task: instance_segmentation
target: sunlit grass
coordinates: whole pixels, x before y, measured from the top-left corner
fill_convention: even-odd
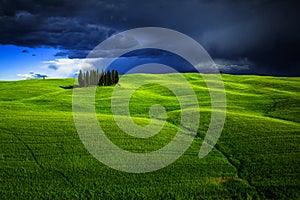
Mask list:
[[[300,131],[299,117],[300,113],[300,78],[281,78],[271,77],[222,75],[227,94],[227,111],[225,125],[221,136],[212,152],[205,158],[199,159],[198,154],[209,124],[211,108],[209,94],[204,81],[199,74],[190,73],[183,76],[190,82],[198,98],[200,109],[200,125],[196,139],[184,155],[170,166],[155,172],[142,174],[131,174],[114,170],[102,164],[88,153],[77,134],[72,115],[72,89],[65,89],[58,87],[74,85],[74,79],[62,79],[32,80],[12,82],[0,82],[0,128],[1,132],[0,143],[0,199],[31,198],[80,198],[151,199],[210,199],[257,198],[282,199],[300,199],[299,189],[300,183],[299,177]],[[148,152],[161,148],[173,139],[180,123],[180,115],[182,111],[175,95],[167,89],[159,85],[160,80],[168,81],[168,75],[132,75],[136,81],[147,78],[153,80],[153,84],[142,86],[135,92],[130,101],[130,111],[132,119],[142,127],[149,123],[149,108],[154,104],[160,104],[165,107],[168,117],[164,127],[159,134],[148,139],[134,138],[121,131],[114,122],[111,110],[111,93],[115,87],[98,87],[96,95],[96,108],[98,120],[106,134],[115,144],[124,149],[135,152]],[[131,87],[130,84],[121,85],[121,87]],[[76,90],[83,90],[86,88],[76,88]]]

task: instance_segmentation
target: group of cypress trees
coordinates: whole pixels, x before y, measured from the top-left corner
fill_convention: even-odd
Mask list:
[[[102,70],[101,74],[98,70],[92,70],[84,72],[83,73],[81,69],[78,76],[78,82],[80,87],[97,86],[109,86],[117,84],[119,80],[119,74],[117,70],[113,70],[111,71],[109,70],[105,72]]]

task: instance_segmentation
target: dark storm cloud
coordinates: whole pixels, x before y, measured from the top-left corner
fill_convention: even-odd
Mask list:
[[[54,56],[59,57],[63,56],[67,56],[68,54],[68,52],[66,51],[59,51],[61,52],[57,52]]]
[[[91,6],[87,5],[82,5],[78,2],[68,1],[16,1],[6,0],[8,1],[1,1],[0,14],[1,31],[2,30],[0,41],[1,44],[12,44],[33,47],[44,46],[59,47],[68,50],[82,50],[91,49],[98,43],[110,35],[115,32],[115,28],[106,25],[97,20],[97,17],[92,18],[88,17],[90,8],[93,14],[101,13],[101,10],[96,10]]]
[[[159,26],[178,30],[192,37],[202,44],[212,57],[232,71],[237,70],[239,66],[244,70],[246,65],[250,73],[284,75],[300,75],[299,63],[300,41],[300,3],[296,1],[271,1],[267,0],[251,1],[240,1],[232,0],[222,1],[192,0],[184,1],[178,0],[146,1],[132,0],[112,0],[108,1],[88,0],[83,1],[61,0],[46,0],[42,1],[34,0],[2,0],[0,10],[1,44],[12,44],[31,47],[45,46],[58,47],[63,51],[56,56],[63,56],[67,55],[72,58],[84,58],[97,44],[113,34],[127,29],[146,26]],[[101,52],[108,56],[111,52]]]

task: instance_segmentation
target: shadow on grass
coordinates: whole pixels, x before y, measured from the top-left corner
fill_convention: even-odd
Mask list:
[[[60,88],[65,89],[70,89],[79,88],[84,88],[79,86],[79,85],[72,85],[68,86],[59,86]],[[120,87],[121,86],[118,82],[115,86],[119,86]],[[100,86],[103,87],[108,87],[106,86]],[[91,86],[86,86],[89,87],[93,87]]]
[[[58,86],[61,88],[65,89],[69,89],[80,88],[79,85],[71,85],[69,86]]]

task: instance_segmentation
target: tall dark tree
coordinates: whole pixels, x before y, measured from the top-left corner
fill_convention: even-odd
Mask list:
[[[94,70],[94,75],[92,76],[94,76],[93,80],[93,84],[95,87],[98,83],[99,78],[98,77],[98,71]]]
[[[104,85],[109,86],[111,85],[111,72],[108,70],[106,73],[106,84]]]
[[[80,87],[84,87],[85,86],[84,83],[84,76],[82,72],[82,70],[80,70],[79,73],[78,78],[78,82]]]
[[[93,84],[92,82],[93,86],[96,86],[98,81],[97,77],[97,73],[96,70],[93,70]]]
[[[88,70],[85,74],[85,86],[89,86],[90,84],[90,80],[89,73]]]
[[[114,85],[115,83],[115,70],[113,68],[111,75],[111,84]]]
[[[97,68],[96,73],[95,85],[99,85],[100,75],[99,71]]]
[[[104,75],[105,75],[103,70],[102,68],[102,72],[101,72],[98,85],[101,86],[105,85],[104,84],[104,77],[105,79]]]
[[[89,71],[89,86],[92,86],[93,84],[93,70]]]
[[[114,78],[115,82],[113,83],[118,84],[119,80],[119,75],[117,69],[115,72],[115,80]]]
[[[106,86],[107,84],[107,72],[104,72],[103,79],[103,86]]]

